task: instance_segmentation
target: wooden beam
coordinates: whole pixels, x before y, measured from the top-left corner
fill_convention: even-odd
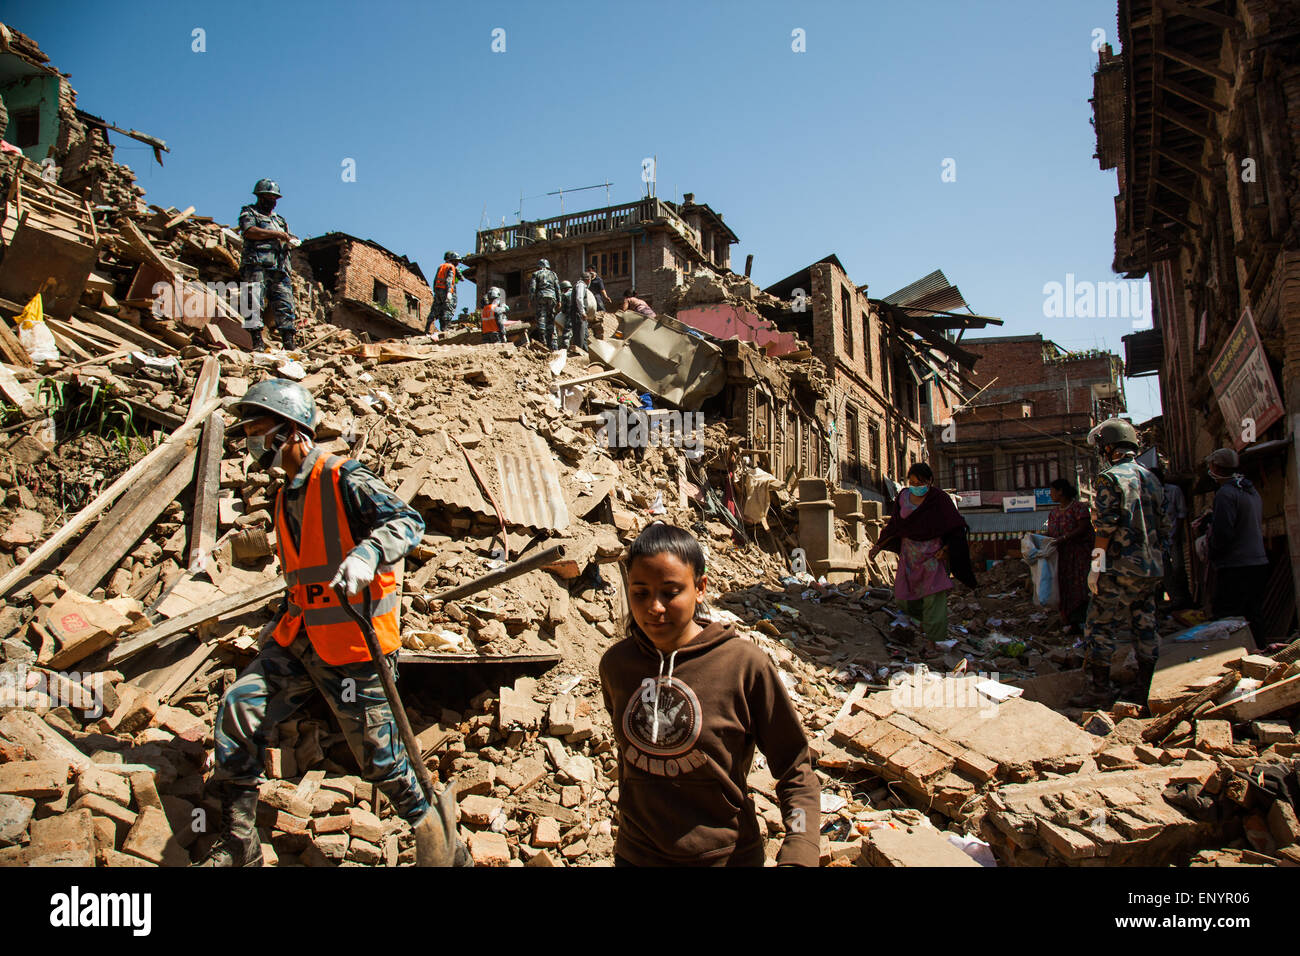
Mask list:
[[[222,403],[215,397],[194,421],[184,423],[157,447],[125,472],[93,501],[39,547],[25,560],[0,579],[0,596],[7,594],[17,582],[36,570],[60,548],[109,506],[146,471],[176,443],[184,441],[200,426],[203,418]]]
[[[235,612],[248,610],[260,606],[284,591],[285,581],[281,576],[238,593],[195,608],[188,612],[163,622],[118,643],[108,654],[108,664],[114,665],[154,646],[165,646],[164,643],[202,624]]]
[[[1179,722],[1188,717],[1198,708],[1233,687],[1240,678],[1239,672],[1232,670],[1223,675],[1215,683],[1188,697],[1176,705],[1172,710],[1157,718],[1144,729],[1141,734],[1142,741],[1153,743],[1164,739],[1176,726]]]
[[[1179,156],[1171,151],[1157,145],[1152,150],[1155,154],[1176,164],[1196,174],[1212,184],[1215,180],[1214,174],[1194,160],[1189,160]]]
[[[1155,107],[1153,110],[1154,114],[1180,127],[1213,143],[1217,143],[1220,138],[1219,133],[1212,127],[1198,123],[1174,112],[1168,108]]]
[[[69,588],[88,595],[137,543],[156,521],[163,511],[193,480],[197,449],[191,449],[160,483],[122,519],[99,547],[77,566],[75,571],[65,579]]]
[[[59,570],[67,580],[80,564],[101,548],[115,528],[143,501],[150,495],[155,484],[174,469],[191,448],[189,441],[171,445],[167,453],[162,456],[127,489],[111,510],[103,517],[59,566]]]
[[[1158,176],[1153,176],[1154,182],[1160,187],[1175,194],[1189,203],[1205,208],[1204,201],[1187,192],[1181,188],[1166,180]]]
[[[218,414],[211,414],[204,426],[200,447],[193,505],[190,524],[188,566],[201,568],[205,566],[215,545],[218,522],[218,499],[220,484],[220,468],[224,444],[225,430],[224,418]]]
[[[1217,79],[1221,80],[1230,85],[1234,82],[1234,77],[1230,74],[1216,66],[1184,52],[1167,47],[1163,43],[1155,46],[1155,52],[1169,59]]]
[[[1155,85],[1164,90],[1205,109],[1217,112],[1227,112],[1227,106],[1203,95],[1175,81],[1162,77],[1155,81]]]
[[[1232,33],[1240,33],[1241,25],[1239,21],[1223,14],[1186,3],[1179,0],[1157,0],[1158,5],[1170,13],[1199,20],[1219,27]]]
[[[1300,674],[1248,691],[1205,712],[1202,716],[1207,719],[1228,719],[1234,721],[1244,721],[1266,716],[1284,708],[1300,703]]]
[[[142,349],[156,351],[163,355],[174,355],[178,350],[167,343],[124,321],[97,311],[80,307],[76,312],[77,317],[94,324],[98,325]]]
[[[6,321],[0,318],[0,351],[11,364],[31,368],[32,362],[27,352]]]

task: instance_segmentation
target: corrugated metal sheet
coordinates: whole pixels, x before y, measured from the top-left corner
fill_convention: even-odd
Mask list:
[[[937,270],[919,280],[885,297],[883,301],[895,305],[943,311],[954,311],[959,308],[969,308],[958,288],[951,284],[941,270]]]
[[[971,534],[1040,532],[1045,528],[1048,513],[1046,509],[1033,512],[962,512],[963,516],[966,520]]]

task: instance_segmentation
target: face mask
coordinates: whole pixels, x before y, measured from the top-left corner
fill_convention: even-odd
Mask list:
[[[278,425],[262,435],[251,435],[247,437],[245,447],[263,469],[274,467],[281,463],[284,444],[283,440],[273,447],[270,441],[283,427]]]
[[[913,494],[919,496],[925,495],[928,492],[930,485],[923,485],[921,486],[911,486],[910,489]]]

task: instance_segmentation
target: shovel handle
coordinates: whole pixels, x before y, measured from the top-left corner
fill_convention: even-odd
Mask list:
[[[372,620],[373,599],[368,586],[364,588],[362,613],[352,604],[345,588],[339,585],[334,591],[346,613],[359,625],[376,668],[388,702],[398,727],[400,736],[421,788],[431,805],[435,803],[437,798],[432,777],[424,761],[397,688],[393,674],[384,658]]]

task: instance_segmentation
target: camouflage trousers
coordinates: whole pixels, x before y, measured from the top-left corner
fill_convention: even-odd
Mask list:
[[[253,315],[244,317],[243,327],[247,329],[260,329],[264,327],[263,314],[269,305],[276,317],[275,329],[282,332],[295,330],[296,314],[290,276],[288,272],[278,269],[255,267],[242,273],[242,280],[253,283],[255,302]]]
[[[425,327],[425,333],[429,331],[431,325],[435,325],[438,331],[444,331],[454,319],[457,302],[457,295],[455,290],[435,290],[432,306]]]
[[[555,319],[558,309],[556,300],[543,296],[536,301],[537,323],[537,333],[539,340],[543,341],[549,349],[554,349],[556,341]]]
[[[225,694],[214,725],[216,768],[213,780],[255,786],[262,778],[264,754],[269,731],[299,710],[318,691],[323,694],[338,721],[349,746],[366,779],[380,787],[401,817],[415,823],[430,809],[411,765],[377,672],[371,661],[335,666],[324,663],[304,634],[286,648],[271,640]],[[387,655],[385,663],[396,677],[397,654]]]
[[[1148,578],[1102,573],[1098,581],[1098,591],[1090,600],[1085,621],[1083,642],[1085,663],[1109,663],[1115,650],[1115,638],[1118,631],[1127,627],[1138,660],[1155,660],[1157,647],[1155,592],[1161,583],[1161,578]]]
[[[558,335],[560,348],[566,348],[571,344],[585,350],[587,346],[588,330],[588,324],[586,314],[575,317],[564,316],[563,331]]]

